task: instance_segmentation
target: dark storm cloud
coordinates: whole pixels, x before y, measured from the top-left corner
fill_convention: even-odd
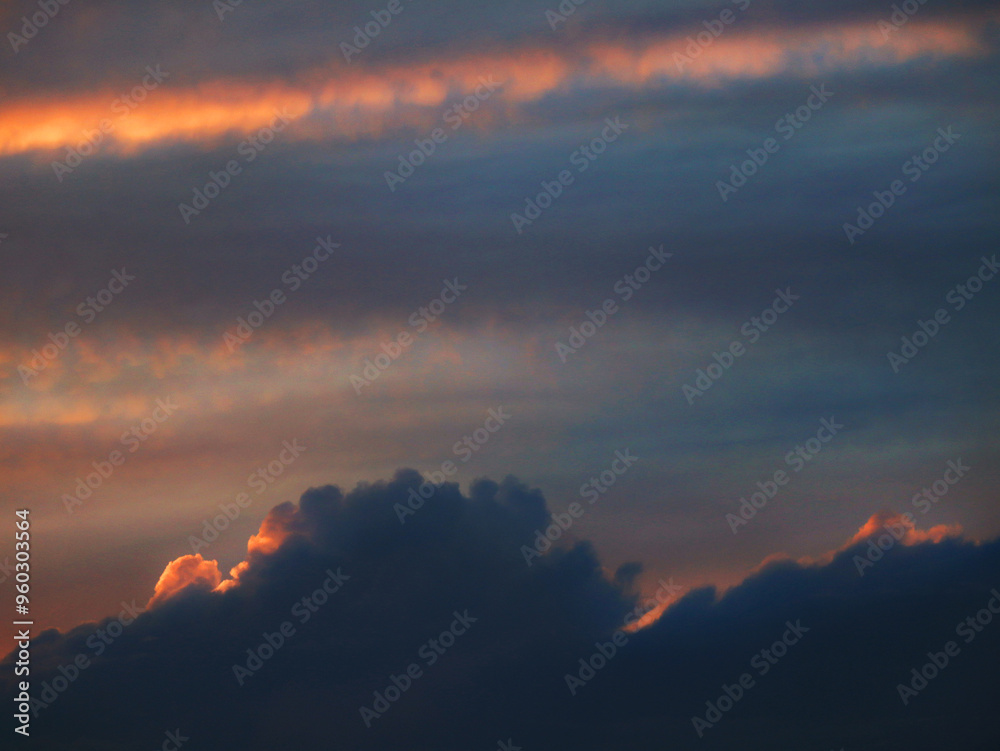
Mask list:
[[[96,629],[113,623],[83,625],[64,635],[46,631],[33,642],[35,695],[81,652],[90,662],[32,725],[34,749],[134,747],[152,743],[167,729],[179,728],[195,748],[262,749],[276,746],[439,749],[491,748],[511,737],[522,748],[870,748],[936,749],[947,743],[985,751],[998,736],[989,714],[996,696],[991,666],[1000,654],[1000,626],[965,624],[992,602],[1000,556],[997,542],[978,545],[957,539],[902,546],[882,527],[823,564],[774,563],[721,597],[708,588],[690,592],[649,629],[621,638],[615,655],[591,675],[579,663],[607,646],[637,600],[626,589],[639,570],[626,565],[611,584],[586,542],[558,550],[526,566],[521,550],[551,519],[540,494],[513,480],[477,482],[466,498],[452,485],[439,486],[425,505],[400,525],[396,510],[421,483],[418,474],[403,470],[391,482],[360,486],[346,495],[332,486],[309,490],[297,506],[277,506],[265,527],[288,535],[275,551],[254,553],[237,586],[220,595],[193,587],[136,618],[95,656]],[[421,668],[419,677],[367,729],[360,712],[413,662]],[[283,645],[239,685],[232,669],[287,620],[296,628]],[[898,688],[951,640],[958,649],[944,668],[903,705]],[[295,605],[324,584],[332,572],[341,575],[335,592],[303,622]],[[447,651],[419,649],[456,620],[456,612],[468,624]],[[746,690],[718,716],[709,710],[743,674]],[[701,740],[692,721],[694,715],[709,719]],[[585,682],[568,687],[567,674],[582,675]],[[879,557],[873,539],[888,549]]]
[[[399,365],[411,388],[379,400],[338,402],[358,353],[312,346],[328,328],[334,339],[405,327],[407,316],[457,276],[471,288],[445,317],[443,331],[473,337],[498,329],[525,347],[513,374],[466,359],[462,396],[522,399],[528,427],[516,467],[571,494],[613,445],[629,445],[643,457],[634,492],[598,541],[663,570],[680,556],[687,571],[744,570],[749,550],[815,550],[816,539],[861,521],[888,497],[905,499],[948,458],[963,455],[976,469],[941,512],[995,531],[996,289],[989,285],[897,376],[885,356],[998,246],[995,31],[982,22],[983,50],[956,50],[947,34],[890,64],[790,68],[706,87],[673,81],[616,84],[567,78],[522,103],[501,91],[394,193],[383,176],[439,121],[446,104],[406,105],[370,131],[345,133],[317,112],[292,125],[188,225],[177,209],[237,152],[243,125],[185,142],[153,140],[135,149],[108,145],[60,182],[49,164],[59,153],[6,150],[0,160],[0,365],[6,368],[2,461],[13,470],[35,467],[33,482],[6,495],[49,504],[106,446],[92,415],[169,387],[226,391],[175,444],[168,491],[138,483],[120,490],[132,511],[170,497],[198,504],[182,477],[221,460],[247,461],[237,437],[296,430],[322,413],[362,426],[329,438],[333,454],[379,456],[394,418],[416,436],[422,415],[456,401],[449,368],[424,381]],[[862,579],[846,553],[828,566],[771,568],[717,602],[708,591],[695,592],[572,698],[562,677],[623,621],[635,567],[605,573],[587,545],[526,568],[518,550],[548,518],[541,497],[514,483],[443,489],[402,527],[391,509],[417,480],[406,473],[393,482],[352,491],[314,490],[273,517],[298,533],[275,553],[257,552],[237,587],[222,595],[191,591],[138,618],[36,722],[49,748],[157,746],[164,729],[178,727],[203,747],[488,748],[511,736],[522,748],[937,748],[992,740],[985,672],[997,653],[995,627],[977,638],[912,706],[902,707],[894,687],[989,597],[998,546],[952,542],[895,549]],[[464,56],[475,75],[498,56],[548,50],[573,67],[586,44],[616,41],[627,51],[653,37],[694,34],[729,3],[586,2],[555,32],[544,16],[558,1],[413,3],[350,65],[338,48],[380,3],[241,3],[220,22],[210,2],[71,2],[22,49],[0,51],[0,108],[29,101],[10,121],[30,132],[34,107],[88,96],[89,108],[53,110],[55,119],[88,129],[151,64],[162,63],[172,76],[149,104],[194,93],[196,105],[245,85],[239,105],[256,104],[261,81],[313,95],[316,79],[340,81],[345,71],[392,75]],[[775,513],[733,542],[723,519],[742,493],[831,414],[849,428]],[[753,2],[737,28],[750,44],[774,32],[791,44],[835,21],[873,33],[893,3]],[[327,236],[342,246],[282,307],[264,334],[284,341],[244,363],[212,353],[240,316],[282,283],[282,274]],[[14,369],[123,265],[137,279],[59,360],[65,379],[25,388]],[[561,368],[550,346],[660,244],[675,257],[567,367]],[[740,326],[789,285],[802,299],[695,407],[685,404],[680,387],[739,335]],[[480,621],[369,732],[357,711],[465,608]],[[797,618],[812,631],[700,741],[689,721]],[[613,115],[631,126],[523,235],[509,220]],[[949,124],[963,138],[852,246],[841,228]],[[836,94],[739,192],[722,202],[717,183],[823,83]],[[96,568],[80,562],[78,532],[61,530],[48,544],[74,550],[58,563],[120,582],[159,559],[146,532],[137,532],[126,553],[142,563],[117,567],[113,549]],[[49,632],[36,641],[41,683],[80,652],[94,658],[91,624],[64,636]],[[231,666],[287,619],[299,633],[239,689]],[[980,17],[991,3],[930,3],[892,38],[903,47],[920,36],[916,23]],[[352,579],[300,628],[290,608],[340,566]],[[295,364],[337,364],[323,391],[272,401],[306,380]],[[0,12],[0,42],[36,4],[20,1]],[[462,432],[440,425],[418,432],[422,442]],[[149,365],[143,345],[161,342],[166,354]]]

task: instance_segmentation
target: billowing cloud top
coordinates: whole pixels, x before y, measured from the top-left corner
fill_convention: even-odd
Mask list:
[[[0,7],[0,498],[5,513],[30,505],[37,534],[34,663],[39,702],[31,739],[39,749],[154,748],[167,727],[208,748],[488,749],[502,739],[520,748],[979,749],[992,740],[998,627],[984,626],[997,582],[999,350],[993,345],[1000,308],[997,17],[995,3],[762,0],[412,1],[19,0]],[[600,501],[551,549],[525,556],[553,518],[535,484],[544,487],[555,515],[594,492]],[[371,485],[397,467],[444,468],[457,471],[421,505],[413,470]],[[242,496],[227,532],[206,548],[188,542]],[[961,651],[919,691],[923,667],[953,639]],[[611,470],[620,450],[641,458],[624,475]],[[759,491],[781,472],[791,479],[764,501]],[[495,433],[483,421],[496,409],[513,416]],[[512,471],[531,483],[474,481]],[[817,436],[822,420],[842,425],[830,442]],[[893,204],[875,221],[865,212],[881,199]],[[396,504],[421,506],[401,524]]]
[[[773,563],[721,596],[712,589],[690,590],[642,630],[622,628],[684,588],[683,582],[663,581],[659,592],[644,598],[631,589],[640,567],[631,565],[608,577],[587,543],[562,540],[537,558],[523,552],[552,521],[542,495],[513,479],[478,481],[467,498],[453,485],[436,486],[425,503],[416,502],[422,477],[402,470],[390,481],[362,485],[346,494],[331,485],[306,491],[298,504],[273,508],[262,536],[283,538],[279,545],[253,546],[236,585],[220,589],[215,564],[190,555],[169,564],[145,613],[40,635],[33,647],[39,676],[33,742],[46,749],[142,745],[163,728],[177,729],[205,748],[319,747],[334,738],[348,748],[485,749],[511,737],[522,748],[570,747],[592,749],[658,744],[676,748],[727,747],[877,747],[930,749],[957,737],[965,749],[996,735],[986,711],[993,697],[991,666],[1000,654],[998,634],[975,620],[1000,615],[1000,594],[995,589],[1000,543],[975,544],[959,538],[916,539],[892,516],[873,518],[865,533],[823,565]],[[906,694],[912,675],[952,640],[960,649],[937,678]],[[102,722],[95,709],[112,703],[123,720]],[[416,508],[401,524],[399,506]],[[59,678],[79,664],[71,683]]]

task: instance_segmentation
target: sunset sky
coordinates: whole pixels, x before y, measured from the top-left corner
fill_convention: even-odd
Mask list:
[[[993,2],[824,3],[775,0],[414,1],[337,3],[71,0],[64,5],[14,0],[0,7],[0,497],[6,516],[32,509],[33,615],[52,668],[73,651],[71,629],[149,602],[148,639],[244,603],[248,620],[285,607],[274,582],[314,580],[295,565],[425,572],[418,582],[450,581],[437,567],[452,550],[457,591],[527,587],[524,618],[541,630],[574,630],[560,645],[616,628],[617,608],[677,583],[692,614],[642,630],[648,656],[664,655],[654,629],[698,641],[702,607],[705,633],[775,633],[755,620],[753,602],[783,623],[779,592],[818,591],[862,608],[852,553],[908,513],[914,523],[899,544],[922,571],[951,566],[957,580],[919,583],[901,559],[891,565],[898,615],[937,598],[941,622],[895,644],[902,664],[940,646],[954,622],[998,584],[998,314],[999,15]],[[358,575],[350,623],[376,617],[407,656],[425,639],[393,632],[393,602],[434,624],[451,620],[446,590]],[[583,577],[587,615],[544,595],[552,581],[524,584],[523,547],[560,518],[573,521],[540,556]],[[628,691],[633,749],[650,721],[642,708],[652,678],[635,665]],[[864,748],[861,718],[852,733],[787,736],[788,748]],[[387,748],[390,737],[443,750],[440,739],[369,735],[348,700],[353,748]],[[500,638],[449,670],[451,684],[515,646]],[[291,667],[270,699],[319,712]],[[160,745],[139,704],[133,727],[114,742]],[[655,734],[699,742],[686,715]],[[455,513],[477,531],[437,545]],[[115,670],[135,671],[124,657],[93,679],[116,687]],[[72,733],[37,719],[40,732],[72,746]],[[226,626],[191,649],[216,656]],[[745,594],[712,607],[703,586]],[[900,710],[894,687],[910,666],[884,677],[893,711]],[[662,657],[681,672],[700,670],[692,658]],[[566,710],[567,739],[586,721]],[[964,650],[1000,648],[995,633]],[[469,742],[472,719],[454,735]],[[86,742],[108,741],[94,725]]]

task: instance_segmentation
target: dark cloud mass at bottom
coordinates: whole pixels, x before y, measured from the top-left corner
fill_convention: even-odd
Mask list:
[[[426,503],[400,524],[396,504],[407,504],[423,479],[413,470],[401,470],[389,481],[361,485],[346,494],[334,486],[316,488],[272,510],[236,583],[220,593],[198,582],[159,602],[119,629],[111,619],[62,633],[47,630],[33,641],[33,696],[46,702],[32,722],[32,749],[81,751],[159,747],[168,732],[181,734],[190,749],[493,749],[513,746],[525,749],[997,749],[996,668],[1000,654],[1000,626],[988,605],[1000,610],[1000,542],[976,543],[955,535],[903,545],[891,538],[892,518],[819,563],[774,560],[721,596],[710,587],[685,592],[655,623],[638,631],[618,631],[649,606],[632,588],[641,567],[630,563],[609,575],[587,542],[563,540],[527,566],[523,548],[552,521],[542,493],[512,478],[474,482],[467,497],[453,484],[439,485]],[[12,652],[3,663],[4,696],[13,697]],[[903,703],[899,683],[919,688]],[[922,687],[912,669],[934,674]],[[87,664],[72,675],[81,653]],[[935,672],[927,662],[948,660]],[[248,650],[266,658],[252,663]]]
[[[615,0],[128,0],[7,0],[0,4],[0,482],[0,587],[32,627],[0,651],[0,694],[31,715],[9,721],[0,751],[232,750],[628,751],[998,751],[1000,624],[998,372],[1000,6],[993,0]],[[30,557],[30,582],[11,575],[21,557]]]

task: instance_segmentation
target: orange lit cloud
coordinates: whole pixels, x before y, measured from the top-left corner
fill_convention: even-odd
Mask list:
[[[153,597],[147,602],[147,607],[155,607],[190,585],[194,585],[206,589],[213,589],[218,586],[222,578],[216,560],[204,560],[201,555],[186,555],[176,559],[168,564],[156,584]]]
[[[876,537],[886,534],[887,530],[894,528],[897,532],[902,534],[901,542],[905,545],[911,545],[927,542],[939,543],[946,538],[960,536],[963,528],[959,525],[937,525],[925,530],[918,530],[909,518],[905,515],[887,511],[880,511],[873,515],[840,550],[844,550],[871,537]]]
[[[185,402],[185,412],[202,416],[272,404],[295,395],[356,396],[349,380],[381,344],[399,335],[399,321],[347,334],[331,326],[307,321],[298,325],[264,327],[243,345],[229,352],[220,335],[198,337],[185,334],[162,334],[144,339],[125,326],[108,330],[99,338],[80,338],[25,384],[18,373],[18,366],[32,362],[31,350],[23,347],[0,347],[0,393],[0,430],[31,426],[90,426],[96,438],[115,440],[126,425],[148,416],[155,400],[143,384],[157,382],[160,396],[170,395]],[[479,333],[436,326],[424,333],[421,348],[408,355],[407,379],[396,378],[396,371],[385,374],[378,383],[383,390],[390,386],[397,391],[421,388],[412,378],[418,374],[438,374],[442,362],[459,367],[469,352],[480,355],[487,350]],[[498,329],[490,331],[493,346],[512,345],[517,335]],[[198,374],[197,385],[191,385],[191,374]],[[510,346],[503,350],[512,358]]]
[[[884,535],[890,535],[901,544],[909,546],[927,542],[938,543],[945,539],[962,536],[963,532],[961,525],[936,525],[926,530],[918,530],[911,515],[887,511],[879,511],[871,516],[842,546],[817,557],[806,556],[798,558],[795,562],[804,566],[829,564],[838,554],[853,547],[861,542]],[[773,563],[793,560],[788,554],[778,552],[767,556],[754,570],[755,574]]]
[[[702,50],[695,49],[675,37],[637,48],[626,48],[609,45],[597,48],[595,58],[595,70],[605,72],[624,84],[643,83],[659,78],[679,79],[706,85],[716,85],[728,79],[762,78],[787,73],[809,77],[840,69],[851,69],[869,65],[898,65],[919,57],[939,58],[977,55],[986,51],[969,24],[954,23],[928,23],[907,29],[914,34],[894,35],[887,40],[873,23],[820,27],[792,30],[763,30],[750,35],[724,35]]]
[[[289,502],[273,508],[264,519],[257,534],[250,537],[247,546],[248,558],[230,570],[230,579],[223,580],[217,561],[203,559],[201,554],[181,556],[168,564],[156,585],[153,596],[149,602],[148,607],[156,606],[191,584],[214,591],[223,592],[239,584],[241,576],[250,566],[254,557],[273,554],[290,534],[287,525],[294,512],[294,508]]]
[[[294,120],[311,120],[281,137],[293,139],[348,138],[378,135],[387,130],[427,123],[427,108],[437,108],[476,89],[484,77],[503,83],[503,107],[514,107],[579,88],[613,85],[635,89],[667,81],[712,87],[728,80],[762,78],[784,74],[812,77],[825,72],[869,66],[901,64],[917,58],[965,57],[986,52],[978,34],[981,25],[971,21],[912,22],[886,41],[873,23],[742,32],[734,28],[686,61],[689,35],[682,33],[632,43],[594,42],[573,50],[523,49],[513,53],[481,54],[367,71],[343,68],[340,64],[319,68],[293,82],[275,81],[214,80],[192,85],[168,78],[126,115],[116,100],[120,92],[110,88],[76,95],[8,100],[0,106],[0,154],[53,150],[81,143],[84,131],[93,131],[104,119],[113,125],[99,148],[113,147],[124,154],[165,141],[183,141],[209,145],[234,135],[243,138],[275,122],[275,112],[287,112]]]
[[[836,555],[862,542],[886,534],[891,534],[890,529],[895,529],[900,544],[909,546],[927,542],[938,543],[946,539],[961,536],[963,532],[961,525],[936,525],[926,530],[918,530],[913,522],[912,516],[886,511],[881,511],[872,515],[843,546],[816,557],[805,556],[795,559],[782,551],[768,555],[750,571],[751,575],[758,574],[773,564],[792,563],[805,567],[814,566],[825,566],[831,563]],[[673,597],[659,604],[647,613],[637,622],[624,630],[631,632],[645,628],[658,621],[666,610],[677,601],[678,597]]]
[[[215,591],[224,592],[240,583],[240,578],[250,566],[252,559],[256,556],[268,555],[276,551],[290,534],[286,524],[294,513],[294,507],[288,502],[272,509],[264,519],[258,532],[249,539],[247,547],[248,554],[246,559],[230,570],[231,578],[216,584]]]
[[[680,591],[674,593],[664,592],[661,587],[653,596],[644,601],[643,605],[650,608],[636,621],[623,626],[622,631],[630,634],[646,628],[656,622],[668,608],[680,600],[684,593]]]
[[[388,439],[370,430],[350,376],[361,372],[365,361],[400,332],[399,319],[348,332],[324,322],[261,327],[248,342],[230,354],[221,337],[221,329],[201,336],[178,333],[150,335],[144,340],[128,327],[110,327],[87,339],[79,338],[26,386],[15,369],[31,352],[13,347],[0,352],[16,353],[0,369],[0,468],[11,492],[57,498],[73,489],[75,479],[94,471],[93,461],[106,459],[112,449],[123,451],[129,460],[111,490],[206,470],[222,461],[238,476],[249,453],[269,452],[274,430],[283,439],[315,428],[327,415],[338,414],[341,420],[360,429],[351,445],[340,447],[336,457],[357,472],[373,456],[393,451],[412,456],[411,432],[417,418],[407,410],[393,410],[392,421],[400,428]],[[533,373],[533,388],[540,390],[551,384],[547,352],[523,353],[517,346],[525,337],[503,327],[491,328],[488,337],[480,328],[430,327],[402,361],[385,372],[364,394],[399,403],[412,403],[416,395],[446,391],[453,395],[479,393],[485,383],[521,384],[524,371]],[[122,442],[122,435],[151,416],[158,398],[168,398],[180,408],[144,442],[135,462]],[[461,398],[449,400],[449,412],[465,415],[471,403]],[[176,503],[195,503],[184,491],[176,492]]]

